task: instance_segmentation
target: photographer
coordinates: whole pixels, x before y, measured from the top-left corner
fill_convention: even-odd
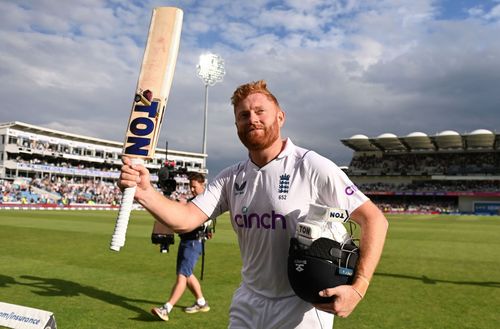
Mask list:
[[[203,225],[192,231],[187,233],[179,234],[180,241],[177,258],[177,278],[168,301],[162,307],[155,307],[150,311],[162,320],[167,321],[174,306],[182,296],[187,286],[196,299],[195,303],[191,306],[184,309],[186,313],[208,312],[211,309],[203,296],[200,283],[193,272],[197,261],[203,251],[205,239],[210,239],[212,236],[211,226],[212,220],[208,219]],[[205,186],[205,178],[201,173],[193,172],[188,175],[190,190],[193,196],[188,202],[197,195],[203,193]]]

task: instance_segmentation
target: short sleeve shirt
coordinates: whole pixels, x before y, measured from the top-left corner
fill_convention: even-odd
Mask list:
[[[243,283],[254,292],[269,298],[286,297],[294,294],[288,281],[287,270],[287,259],[290,238],[294,236],[297,223],[304,220],[311,203],[346,209],[351,213],[368,199],[351,181],[341,169],[331,161],[315,152],[296,146],[287,138],[285,147],[277,157],[260,169],[250,159],[238,163],[222,171],[207,187],[204,193],[196,197],[192,202],[196,205],[209,217],[215,217],[224,212],[229,211],[232,226],[237,235],[243,264],[241,273]]]

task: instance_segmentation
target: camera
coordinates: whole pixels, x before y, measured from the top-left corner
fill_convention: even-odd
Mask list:
[[[166,197],[170,197],[172,193],[176,191],[177,185],[175,178],[178,175],[186,173],[186,168],[175,168],[175,161],[165,161],[164,165],[158,170],[158,186]],[[151,243],[160,245],[160,252],[165,253],[169,252],[169,247],[175,243],[175,237],[174,233],[171,229],[157,221],[154,221],[153,231],[151,235]]]
[[[151,236],[151,240],[153,244],[159,244],[160,246],[160,252],[163,253],[168,253],[170,245],[174,244],[175,240],[174,239],[174,234],[172,233],[162,234],[153,232]]]
[[[177,176],[181,176],[187,174],[187,169],[182,167],[175,167],[175,161],[166,161],[164,165],[159,169],[158,174],[158,186],[162,191],[165,196],[169,197],[172,193],[176,191],[177,185],[175,178]]]
[[[174,236],[174,232],[170,228],[163,224],[155,220],[154,222],[153,229],[151,236],[151,240],[152,244],[160,245],[160,253],[168,253],[170,245],[173,245],[175,241]]]

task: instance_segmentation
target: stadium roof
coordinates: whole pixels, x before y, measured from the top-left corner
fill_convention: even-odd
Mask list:
[[[384,151],[403,152],[416,151],[463,150],[500,150],[500,134],[496,134],[489,130],[483,129],[478,129],[469,133],[461,134],[452,130],[448,130],[440,132],[433,136],[430,136],[422,132],[413,132],[405,136],[397,136],[391,133],[384,133],[374,138],[370,138],[362,134],[358,134],[346,139],[341,139],[342,143],[355,151],[363,152],[370,151]]]
[[[122,148],[124,142],[120,142],[82,135],[75,134],[52,129],[17,121],[7,122],[0,123],[0,129],[13,129],[22,131],[28,133],[39,134],[50,137],[60,138],[69,141],[77,141],[85,143],[96,144],[100,146]],[[206,157],[206,154],[184,151],[168,149],[169,154],[173,154],[185,156],[202,157]],[[166,149],[157,147],[157,152],[167,152]]]

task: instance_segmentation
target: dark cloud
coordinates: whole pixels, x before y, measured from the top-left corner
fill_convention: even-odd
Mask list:
[[[163,148],[167,139],[171,149],[201,153],[203,132],[204,86],[195,73],[199,55],[209,50],[224,57],[227,73],[222,82],[209,89],[208,144],[208,165],[212,174],[247,156],[237,137],[229,98],[237,85],[264,78],[288,115],[283,134],[292,138],[299,145],[313,149],[342,165],[348,164],[353,153],[339,141],[361,133],[373,138],[388,131],[402,136],[418,130],[432,135],[444,130],[455,130],[462,133],[482,128],[498,131],[500,124],[500,97],[497,90],[500,83],[500,44],[497,40],[500,29],[496,7],[463,8],[460,18],[446,19],[446,5],[433,1],[376,2],[352,1],[344,5],[326,1],[278,3],[260,0],[243,5],[235,1],[212,2],[173,1],[184,9],[185,17],[179,57],[159,144]],[[107,1],[103,2],[73,1],[67,6],[62,1],[38,1],[0,2],[0,98],[0,122],[18,121],[116,141],[122,140],[132,101],[151,9],[157,2]]]

